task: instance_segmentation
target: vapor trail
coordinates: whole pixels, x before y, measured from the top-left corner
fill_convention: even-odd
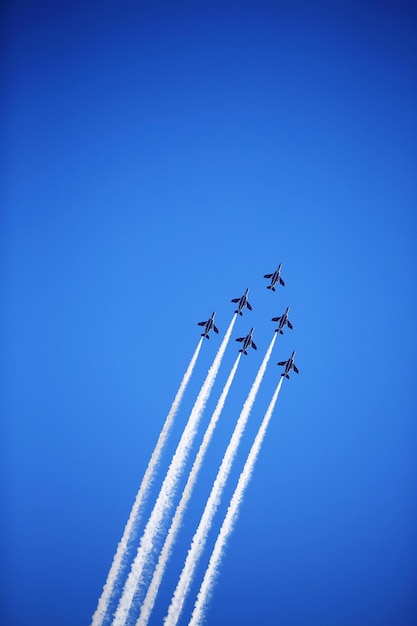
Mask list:
[[[95,612],[92,618],[91,626],[101,626],[105,621],[110,602],[113,598],[122,573],[127,566],[127,556],[130,543],[139,522],[143,506],[147,498],[172,426],[180,405],[185,391],[194,369],[203,341],[203,336],[199,342],[186,371],[166,419],[147,467],[133,505],[121,539],[119,543]]]
[[[112,624],[116,626],[124,626],[136,592],[145,582],[146,574],[145,569],[150,566],[150,562],[156,541],[162,533],[165,520],[173,504],[177,486],[196,435],[199,423],[216,377],[236,319],[236,315],[234,315],[199,393],[169,467],[156,502],[143,533],[138,550],[127,579]]]
[[[234,524],[238,516],[240,506],[242,502],[245,490],[249,482],[270,420],[280,391],[283,379],[281,377],[273,396],[250,451],[232,497],[224,520],[220,530],[201,585],[190,621],[188,626],[200,626],[203,622],[206,608],[211,596],[214,584],[219,571],[220,564],[227,541],[233,529]]]
[[[155,603],[161,581],[165,571],[167,563],[171,555],[173,545],[175,541],[182,522],[182,519],[188,505],[190,499],[207,450],[224,405],[239,364],[241,354],[238,354],[207,428],[202,442],[190,473],[179,504],[178,505],[156,567],[153,577],[142,605],[140,616],[136,623],[136,626],[146,626]]]
[[[277,336],[275,333],[272,339],[241,412],[218,472],[199,524],[194,536],[182,571],[164,622],[165,626],[173,626],[177,624],[199,559],[204,548],[211,525],[219,504],[242,436],[254,402],[267,366]]]

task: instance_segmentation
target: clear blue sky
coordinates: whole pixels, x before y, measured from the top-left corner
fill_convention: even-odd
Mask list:
[[[296,349],[300,374],[285,382],[210,605],[207,625],[411,626],[417,623],[416,224],[416,11],[409,2],[118,2],[28,2],[17,0],[3,7],[2,190],[1,241],[2,344],[1,443],[2,501],[1,622],[8,626],[75,626],[88,625],[155,441],[202,330],[195,324],[217,310],[216,322],[223,334],[234,312],[230,300],[249,288],[253,309],[238,320],[208,409],[212,409],[236,355],[235,339],[253,327],[258,350],[243,358],[151,624],[160,625],[221,454],[273,332],[271,319],[290,305],[293,330],[278,338],[230,484],[229,495],[279,377],[277,363]],[[169,447],[171,453],[222,336],[206,341]],[[281,263],[286,287],[270,293],[263,277]]]

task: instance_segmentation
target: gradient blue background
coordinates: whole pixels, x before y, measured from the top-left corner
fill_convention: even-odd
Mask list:
[[[269,321],[290,305],[294,329],[278,340],[227,490],[229,496],[278,379],[277,363],[296,349],[300,374],[285,383],[224,561],[207,620],[208,625],[410,626],[417,623],[416,298],[416,12],[408,2],[247,2],[203,3],[27,2],[16,0],[3,8],[2,190],[1,245],[2,285],[2,412],[1,437],[2,511],[1,622],[8,626],[75,626],[89,623],[150,454],[199,336],[197,324],[217,309],[216,323],[224,333],[234,311],[230,301],[249,287],[253,310],[238,321],[208,408],[212,408],[236,355],[234,339],[254,327],[258,350],[243,358],[151,623],[160,625],[216,467],[275,326]],[[215,335],[204,346],[167,452],[171,453],[220,341]],[[271,294],[263,277],[281,262],[287,287]],[[210,551],[206,552],[191,595],[195,595]],[[191,597],[184,614],[184,625],[192,607]]]

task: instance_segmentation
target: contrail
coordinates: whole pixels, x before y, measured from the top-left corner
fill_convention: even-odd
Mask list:
[[[178,621],[199,559],[204,548],[211,525],[219,504],[242,436],[254,402],[267,366],[277,336],[275,333],[272,339],[241,412],[218,472],[199,524],[194,536],[182,571],[164,622],[165,626],[175,626]]]
[[[188,626],[199,626],[203,625],[205,611],[212,592],[226,544],[239,513],[239,509],[242,502],[245,491],[250,479],[270,420],[280,391],[283,379],[281,377],[273,396],[250,451],[232,497],[224,520],[220,530],[201,585],[190,621]]]
[[[182,522],[183,516],[188,505],[190,499],[207,450],[215,429],[237,370],[240,360],[242,354],[238,354],[207,428],[201,445],[193,465],[179,504],[177,508],[166,539],[159,558],[157,566],[154,572],[153,577],[142,605],[140,616],[136,623],[136,626],[146,626],[153,608],[167,563],[171,555],[173,546]]]
[[[119,543],[101,595],[95,612],[92,618],[91,626],[101,626],[105,621],[109,605],[113,598],[122,573],[127,566],[127,557],[129,545],[138,525],[144,504],[147,498],[172,426],[180,405],[185,391],[194,369],[203,341],[202,336],[189,364],[168,414],[146,470],[121,539]]]
[[[164,480],[155,505],[143,533],[138,550],[127,579],[112,624],[116,626],[124,626],[136,592],[144,583],[145,570],[155,546],[155,542],[162,532],[165,519],[172,507],[177,487],[179,481],[195,437],[199,423],[216,377],[236,319],[236,315],[234,315],[199,393]]]

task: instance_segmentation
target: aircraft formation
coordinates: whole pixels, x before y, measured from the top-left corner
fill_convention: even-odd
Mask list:
[[[282,336],[285,326],[292,330],[293,326],[288,318],[290,308],[289,305],[281,316],[273,317],[271,321],[278,323],[278,327],[274,330]],[[277,283],[285,287],[285,283],[281,276],[282,263],[280,263],[277,269],[272,273],[264,275],[264,278],[270,279],[271,283],[266,288],[276,292],[275,286]],[[285,361],[278,362],[278,365],[285,368],[281,375],[289,380],[289,372],[292,370],[298,374],[299,370],[294,362],[296,352],[294,350],[289,359]],[[241,297],[232,299],[231,302],[236,303],[238,308],[234,312],[242,317],[242,311],[245,307],[252,311],[252,307],[248,300],[249,288],[247,288],[245,292]],[[247,348],[250,347],[257,351],[257,347],[253,340],[253,336],[254,328],[252,327],[248,335],[244,337],[237,338],[236,342],[243,342],[243,346],[239,351],[247,356]],[[215,310],[208,321],[197,322],[199,326],[205,326],[202,336],[209,339],[209,334],[212,329],[216,333],[220,332],[214,324]]]
[[[180,498],[174,508],[188,460],[196,449],[196,438],[206,403],[212,390],[237,318],[243,315],[244,309],[253,310],[249,300],[249,288],[241,297],[231,299],[236,306],[234,313],[194,403],[147,520],[142,527],[142,536],[136,543],[136,556],[132,552],[144,506],[148,500],[176,415],[180,411],[181,402],[197,361],[204,339],[210,339],[210,332],[220,333],[215,323],[216,311],[207,319],[197,323],[203,330],[156,443],[133,505],[121,539],[118,545],[90,626],[106,626],[112,618],[112,626],[125,626],[133,623],[131,610],[140,614],[135,626],[147,626],[158,596],[164,574],[201,470],[217,423],[220,417],[242,354],[247,355],[249,349],[258,350],[253,338],[254,326],[246,336],[238,337],[239,350],[206,429]],[[219,503],[223,497],[233,464],[277,337],[283,334],[286,327],[293,329],[289,316],[290,306],[282,314],[271,319],[277,325],[238,417],[209,494],[200,520],[195,531],[164,621],[165,626],[177,626],[201,557],[209,537]],[[293,371],[298,374],[294,350],[288,359],[277,364],[284,369],[256,434],[233,493],[203,577],[191,617],[190,626],[201,626],[217,575],[226,544],[238,515],[243,496],[251,476],[284,379]],[[276,271],[264,277],[271,281],[266,288],[275,292],[275,285],[285,286],[281,273],[281,262]]]

